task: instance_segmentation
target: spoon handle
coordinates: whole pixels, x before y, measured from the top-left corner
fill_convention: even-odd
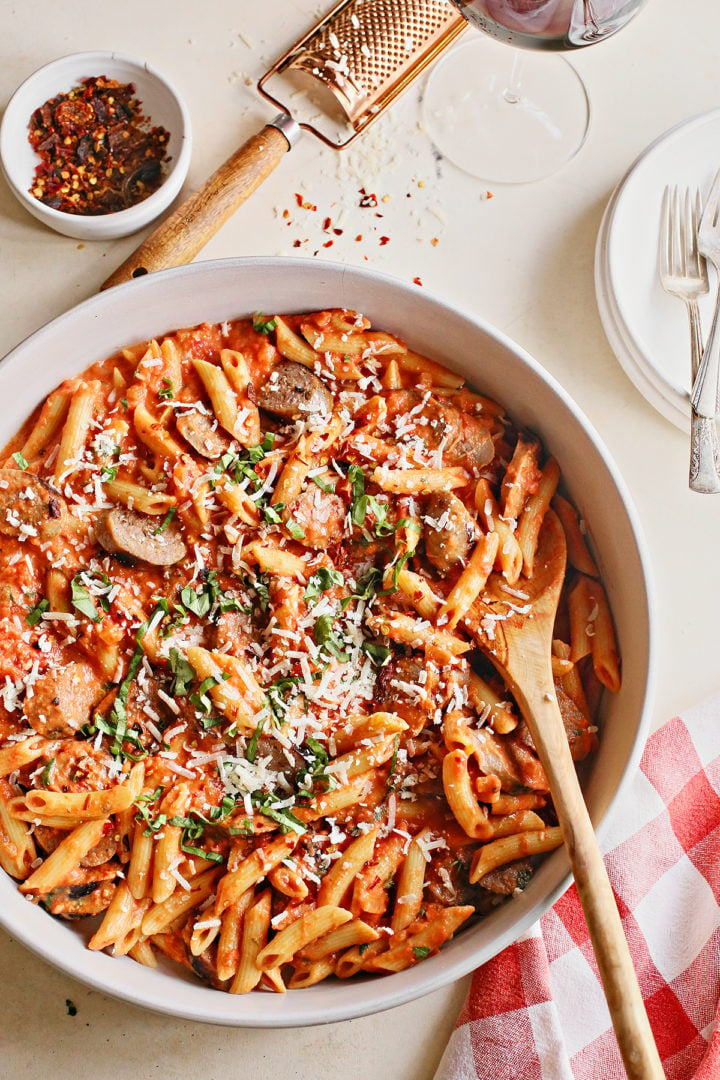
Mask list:
[[[544,685],[528,687],[527,696],[520,692],[518,703],[528,724],[541,761],[546,773],[593,946],[617,1040],[629,1080],[664,1080],[664,1073],[648,1019],[619,914],[593,827],[582,795],[550,675]]]

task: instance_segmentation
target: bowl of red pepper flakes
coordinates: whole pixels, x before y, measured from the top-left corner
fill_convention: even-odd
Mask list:
[[[88,52],[60,58],[34,72],[17,90],[7,106],[0,130],[0,160],[7,181],[22,205],[35,217],[62,234],[85,240],[108,240],[136,232],[159,216],[177,196],[187,175],[191,148],[191,127],[188,111],[178,92],[164,77],[145,63],[117,53]]]

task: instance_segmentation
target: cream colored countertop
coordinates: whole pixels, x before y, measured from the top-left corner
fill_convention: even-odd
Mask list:
[[[694,0],[693,5],[651,0],[635,21],[614,39],[572,57],[588,86],[594,112],[590,135],[579,155],[556,176],[535,185],[492,189],[436,159],[418,123],[421,79],[364,140],[344,157],[305,137],[264,186],[205,249],[201,259],[250,254],[306,254],[376,267],[408,281],[419,276],[424,286],[491,321],[518,341],[560,380],[600,431],[630,488],[646,532],[657,588],[659,659],[655,724],[720,688],[716,597],[720,596],[720,500],[687,491],[687,438],[651,409],[624,375],[605,339],[596,309],[593,278],[594,245],[602,213],[612,189],[637,154],[667,127],[720,104],[720,12],[714,0]],[[5,976],[1,1075],[35,1078],[150,1077],[217,1080],[239,1076],[307,1080],[330,1074],[348,1080],[431,1080],[464,995],[463,982],[378,1016],[322,1028],[269,1032],[202,1026],[151,1015],[85,988],[53,970],[0,931],[0,968]],[[26,75],[56,56],[87,49],[115,49],[147,60],[176,82],[188,104],[195,129],[189,190],[272,115],[252,87],[272,58],[308,29],[320,11],[310,0],[278,0],[266,5],[244,0],[173,0],[127,0],[114,11],[105,4],[0,1],[4,61],[0,68],[0,108]],[[42,324],[91,294],[133,248],[137,238],[101,245],[79,243],[52,233],[29,217],[0,181],[0,356]],[[372,222],[357,204],[361,186],[391,198],[380,205],[385,217]],[[342,220],[343,234],[325,249],[324,217]],[[316,213],[297,207],[296,191],[318,207]],[[66,998],[78,1008],[70,1017]]]

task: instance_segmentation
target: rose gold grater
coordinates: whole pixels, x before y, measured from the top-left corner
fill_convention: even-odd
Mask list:
[[[259,80],[258,88],[266,98],[285,112],[289,112],[281,102],[266,90],[267,83],[275,76],[290,73],[301,73],[326,87],[336,98],[351,125],[352,134],[342,142],[333,141],[309,123],[299,125],[335,148],[342,148],[358,136],[466,26],[466,22],[446,0],[343,0]]]
[[[335,149],[343,149],[365,129],[468,25],[448,0],[343,0],[261,78],[257,89],[282,111],[232,155],[209,179],[166,218],[104,284],[104,289],[147,273],[188,263],[277,166],[305,129]],[[333,135],[325,134],[309,121],[296,122],[288,108],[265,88],[274,77],[288,78],[293,97],[308,87],[326,97],[319,113],[337,121],[325,107],[330,100],[334,112],[343,116],[345,130]]]

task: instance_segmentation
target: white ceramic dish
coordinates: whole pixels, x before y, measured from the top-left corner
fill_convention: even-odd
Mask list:
[[[596,249],[596,294],[604,329],[622,367],[639,390],[658,411],[681,429],[689,430],[690,408],[690,342],[687,318],[682,302],[664,292],[657,273],[662,194],[666,185],[697,188],[705,195],[720,164],[720,108],[683,122],[659,137],[638,157],[615,190],[603,218]],[[710,293],[699,301],[705,334],[709,329],[715,294],[712,274]]]
[[[375,325],[407,337],[415,348],[454,367],[480,389],[503,402],[516,419],[536,430],[560,463],[569,491],[589,525],[615,617],[625,672],[621,693],[604,703],[602,742],[585,791],[594,822],[599,823],[619,797],[637,763],[648,724],[653,686],[652,594],[641,532],[625,485],[595,432],[561,387],[529,355],[489,325],[446,304],[418,288],[366,270],[308,260],[253,258],[202,263],[142,278],[94,297],[34,334],[0,364],[0,398],[14,404],[0,415],[0,443],[6,440],[33,408],[59,381],[125,345],[184,326],[254,313],[305,311],[340,306],[362,310]],[[0,873],[0,921],[12,935],[50,962],[92,986],[142,1006],[195,1020],[242,1026],[294,1026],[340,1020],[379,1011],[420,996],[467,973],[509,944],[553,903],[569,884],[568,861],[560,850],[544,862],[524,893],[483,921],[462,932],[437,955],[410,970],[386,977],[326,983],[284,995],[254,994],[237,997],[212,990],[175,967],[153,970],[84,949],[89,933],[82,925],[58,922],[20,896],[15,883]]]
[[[94,51],[68,55],[43,66],[22,83],[9,102],[0,125],[0,160],[6,178],[17,199],[36,218],[62,234],[84,240],[109,240],[134,233],[151,222],[169,206],[179,193],[188,171],[191,151],[191,125],[189,113],[178,91],[161,75],[146,63],[118,53]],[[34,111],[59,93],[66,92],[83,79],[100,75],[133,84],[146,116],[170,133],[165,179],[157,191],[138,204],[115,213],[92,217],[69,214],[44,205],[29,192],[38,158],[28,140],[28,124]]]

